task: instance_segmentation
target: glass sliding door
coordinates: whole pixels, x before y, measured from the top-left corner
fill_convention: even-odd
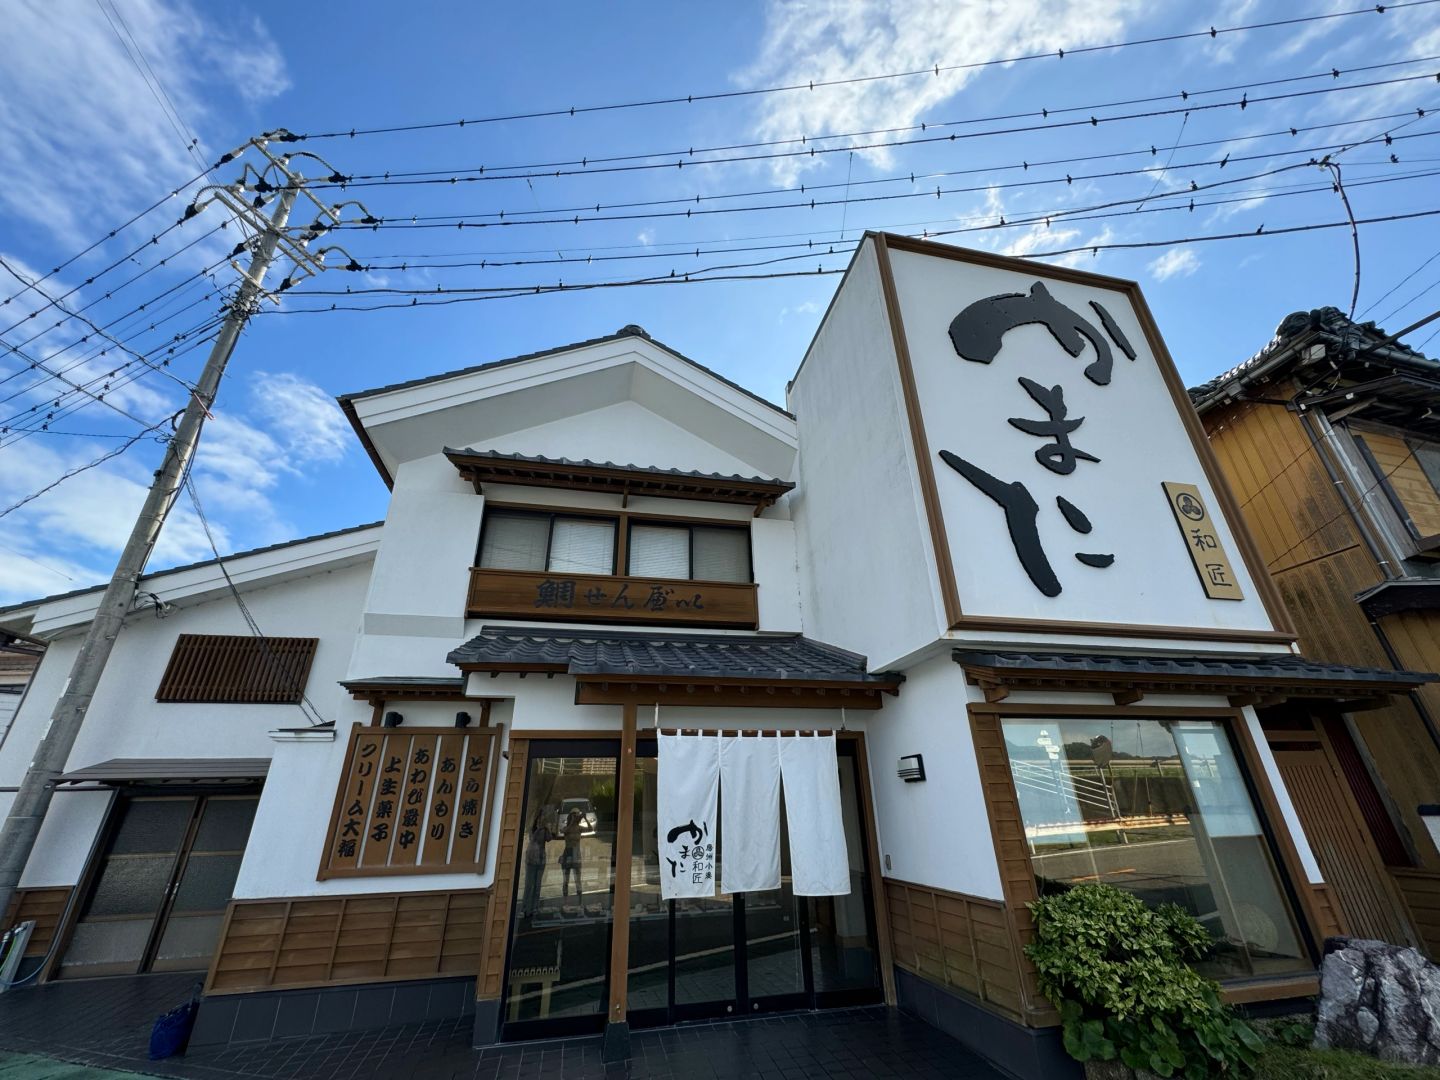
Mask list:
[[[629,1023],[636,1027],[712,1017],[753,1015],[776,1010],[874,1002],[883,998],[877,961],[858,772],[853,743],[839,743],[842,807],[851,862],[851,894],[843,897],[795,897],[791,885],[789,840],[781,806],[781,886],[778,890],[670,901],[661,900],[655,796],[657,773],[654,742],[641,742],[637,751],[630,928]],[[724,838],[723,823],[717,839],[717,879],[723,881]]]
[[[507,967],[503,1038],[528,1038],[600,1030],[607,1006],[613,892],[618,744],[613,741],[535,741],[529,758],[522,823],[523,831]]]
[[[1004,719],[1001,724],[1039,891],[1047,895],[1083,882],[1105,882],[1135,893],[1151,905],[1171,901],[1190,912],[1210,930],[1217,947],[1198,969],[1216,979],[1274,976],[1314,970],[1289,897],[1228,730],[1219,720],[1100,719]]]
[[[115,812],[114,823],[69,939],[59,970],[60,977],[104,976],[152,971],[203,971],[208,967],[216,945],[258,803],[258,795],[215,796],[121,796]]]

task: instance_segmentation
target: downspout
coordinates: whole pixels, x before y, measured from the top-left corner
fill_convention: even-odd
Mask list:
[[[1387,579],[1394,579],[1393,563],[1383,556],[1377,543],[1370,533],[1351,496],[1347,486],[1336,471],[1313,428],[1310,415],[1292,401],[1304,430],[1332,485],[1338,493],[1366,548],[1385,574]],[[1420,717],[1428,734],[1436,749],[1440,752],[1440,732],[1434,716],[1417,690],[1411,689],[1407,695]],[[1365,617],[1393,670],[1406,670],[1379,621],[1362,609]]]

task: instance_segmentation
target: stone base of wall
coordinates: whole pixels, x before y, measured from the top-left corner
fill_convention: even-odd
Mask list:
[[[270,991],[204,997],[190,1042],[193,1047],[210,1046],[365,1030],[393,1025],[471,1016],[475,1005],[475,978],[461,977],[305,989]]]
[[[904,1011],[947,1033],[1006,1072],[1022,1080],[1076,1080],[1084,1076],[1083,1067],[1064,1051],[1059,1028],[1029,1028],[996,1013],[973,1000],[897,967],[895,973],[898,1006]]]

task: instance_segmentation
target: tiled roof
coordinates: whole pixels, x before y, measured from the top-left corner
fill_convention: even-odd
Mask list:
[[[1132,677],[1160,676],[1223,681],[1244,680],[1271,680],[1279,682],[1314,682],[1392,684],[1401,687],[1440,680],[1440,675],[1323,663],[1294,655],[1198,655],[1185,657],[1024,652],[990,652],[954,650],[953,659],[964,667],[1031,673],[1090,673]]]
[[[1197,406],[1203,405],[1232,383],[1243,385],[1258,374],[1269,362],[1302,338],[1312,338],[1356,351],[1384,342],[1389,335],[1373,322],[1355,323],[1336,307],[1323,307],[1307,311],[1297,311],[1286,317],[1279,325],[1272,340],[1250,358],[1202,384],[1188,389],[1189,396]],[[1440,365],[1400,342],[1385,345],[1389,359],[1403,363],[1408,360],[1419,366],[1440,370]]]
[[[552,458],[489,450],[463,449],[446,447],[443,453],[452,458],[463,457],[499,463],[512,462],[519,464],[549,466],[559,469],[569,468],[609,470],[644,474],[658,478],[693,479],[710,481],[773,486],[789,490],[795,487],[793,483],[775,478],[734,474],[726,474],[608,462],[599,462],[587,459]]]
[[[796,634],[776,635],[748,634],[713,635],[630,632],[595,633],[534,627],[485,627],[478,635],[449,654],[448,661],[466,670],[482,665],[491,670],[505,670],[508,665],[548,666],[571,675],[757,679],[778,682],[809,682],[896,685],[903,677],[891,673],[868,673],[864,657]]]
[[[615,341],[628,337],[637,337],[648,341],[688,364],[752,399],[792,419],[793,414],[746,388],[652,337],[641,326],[629,324],[612,334],[429,376],[400,382],[367,390],[340,395],[338,399],[342,404],[369,397],[515,364],[542,357]]]

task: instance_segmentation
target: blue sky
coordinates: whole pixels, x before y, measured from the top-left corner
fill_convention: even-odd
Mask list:
[[[806,82],[1066,50],[1072,55],[834,88],[304,143],[346,175],[465,170],[660,152],[798,138],[842,152],[620,172],[349,189],[378,216],[556,217],[555,208],[702,198],[694,207],[729,212],[676,218],[677,204],[580,214],[625,220],[344,232],[337,238],[370,272],[332,272],[295,290],[458,287],[595,282],[806,255],[736,273],[842,267],[860,230],[964,230],[946,241],[1019,254],[1343,221],[1345,212],[1324,171],[1304,165],[1311,148],[1369,140],[1338,157],[1357,218],[1436,210],[1440,171],[1440,4],[1098,53],[1074,53],[1084,46],[1358,8],[1336,0],[1227,0],[1206,10],[1128,0],[751,2],[717,6],[614,4],[234,5],[221,9],[173,0],[19,0],[7,13],[7,62],[0,74],[0,256],[23,273],[44,273],[199,171],[185,147],[193,134],[205,161],[269,128],[325,132]],[[294,295],[252,323],[236,353],[195,466],[198,488],[223,551],[249,547],[383,517],[386,491],[333,403],[333,395],[607,334],[629,323],[777,402],[837,284],[835,275],[570,292],[376,312],[295,313],[331,301]],[[1349,304],[1355,269],[1348,231],[1340,230],[1060,256],[1068,264],[1141,281],[1184,379],[1197,383],[1255,352],[1291,310]],[[162,448],[148,439],[0,519],[0,604],[94,583],[107,576]],[[214,286],[190,278],[234,244],[213,209],[88,287],[85,280],[179,215],[179,198],[42,284],[103,324],[172,287],[177,290],[114,328],[126,344],[145,351],[214,311],[213,299],[176,313]],[[1440,249],[1440,217],[1362,226],[1361,314],[1396,329],[1440,306],[1440,258],[1395,287]],[[38,432],[0,435],[0,510],[121,444],[142,425],[93,402]],[[115,358],[75,344],[86,328],[45,315],[9,330],[38,302],[34,291],[0,308],[0,340],[81,380],[103,376]],[[33,427],[66,389],[32,371],[20,354],[0,348],[0,426]],[[184,403],[180,383],[133,367],[106,396],[131,416],[153,424]],[[209,547],[193,513],[179,504],[152,566],[206,557]],[[852,144],[927,137],[955,123],[963,139],[854,150]],[[814,142],[817,136],[923,124],[927,131]],[[194,378],[205,352],[198,347],[174,362],[180,379]],[[167,263],[107,299],[103,292],[165,256]],[[0,300],[19,287],[0,271]]]

